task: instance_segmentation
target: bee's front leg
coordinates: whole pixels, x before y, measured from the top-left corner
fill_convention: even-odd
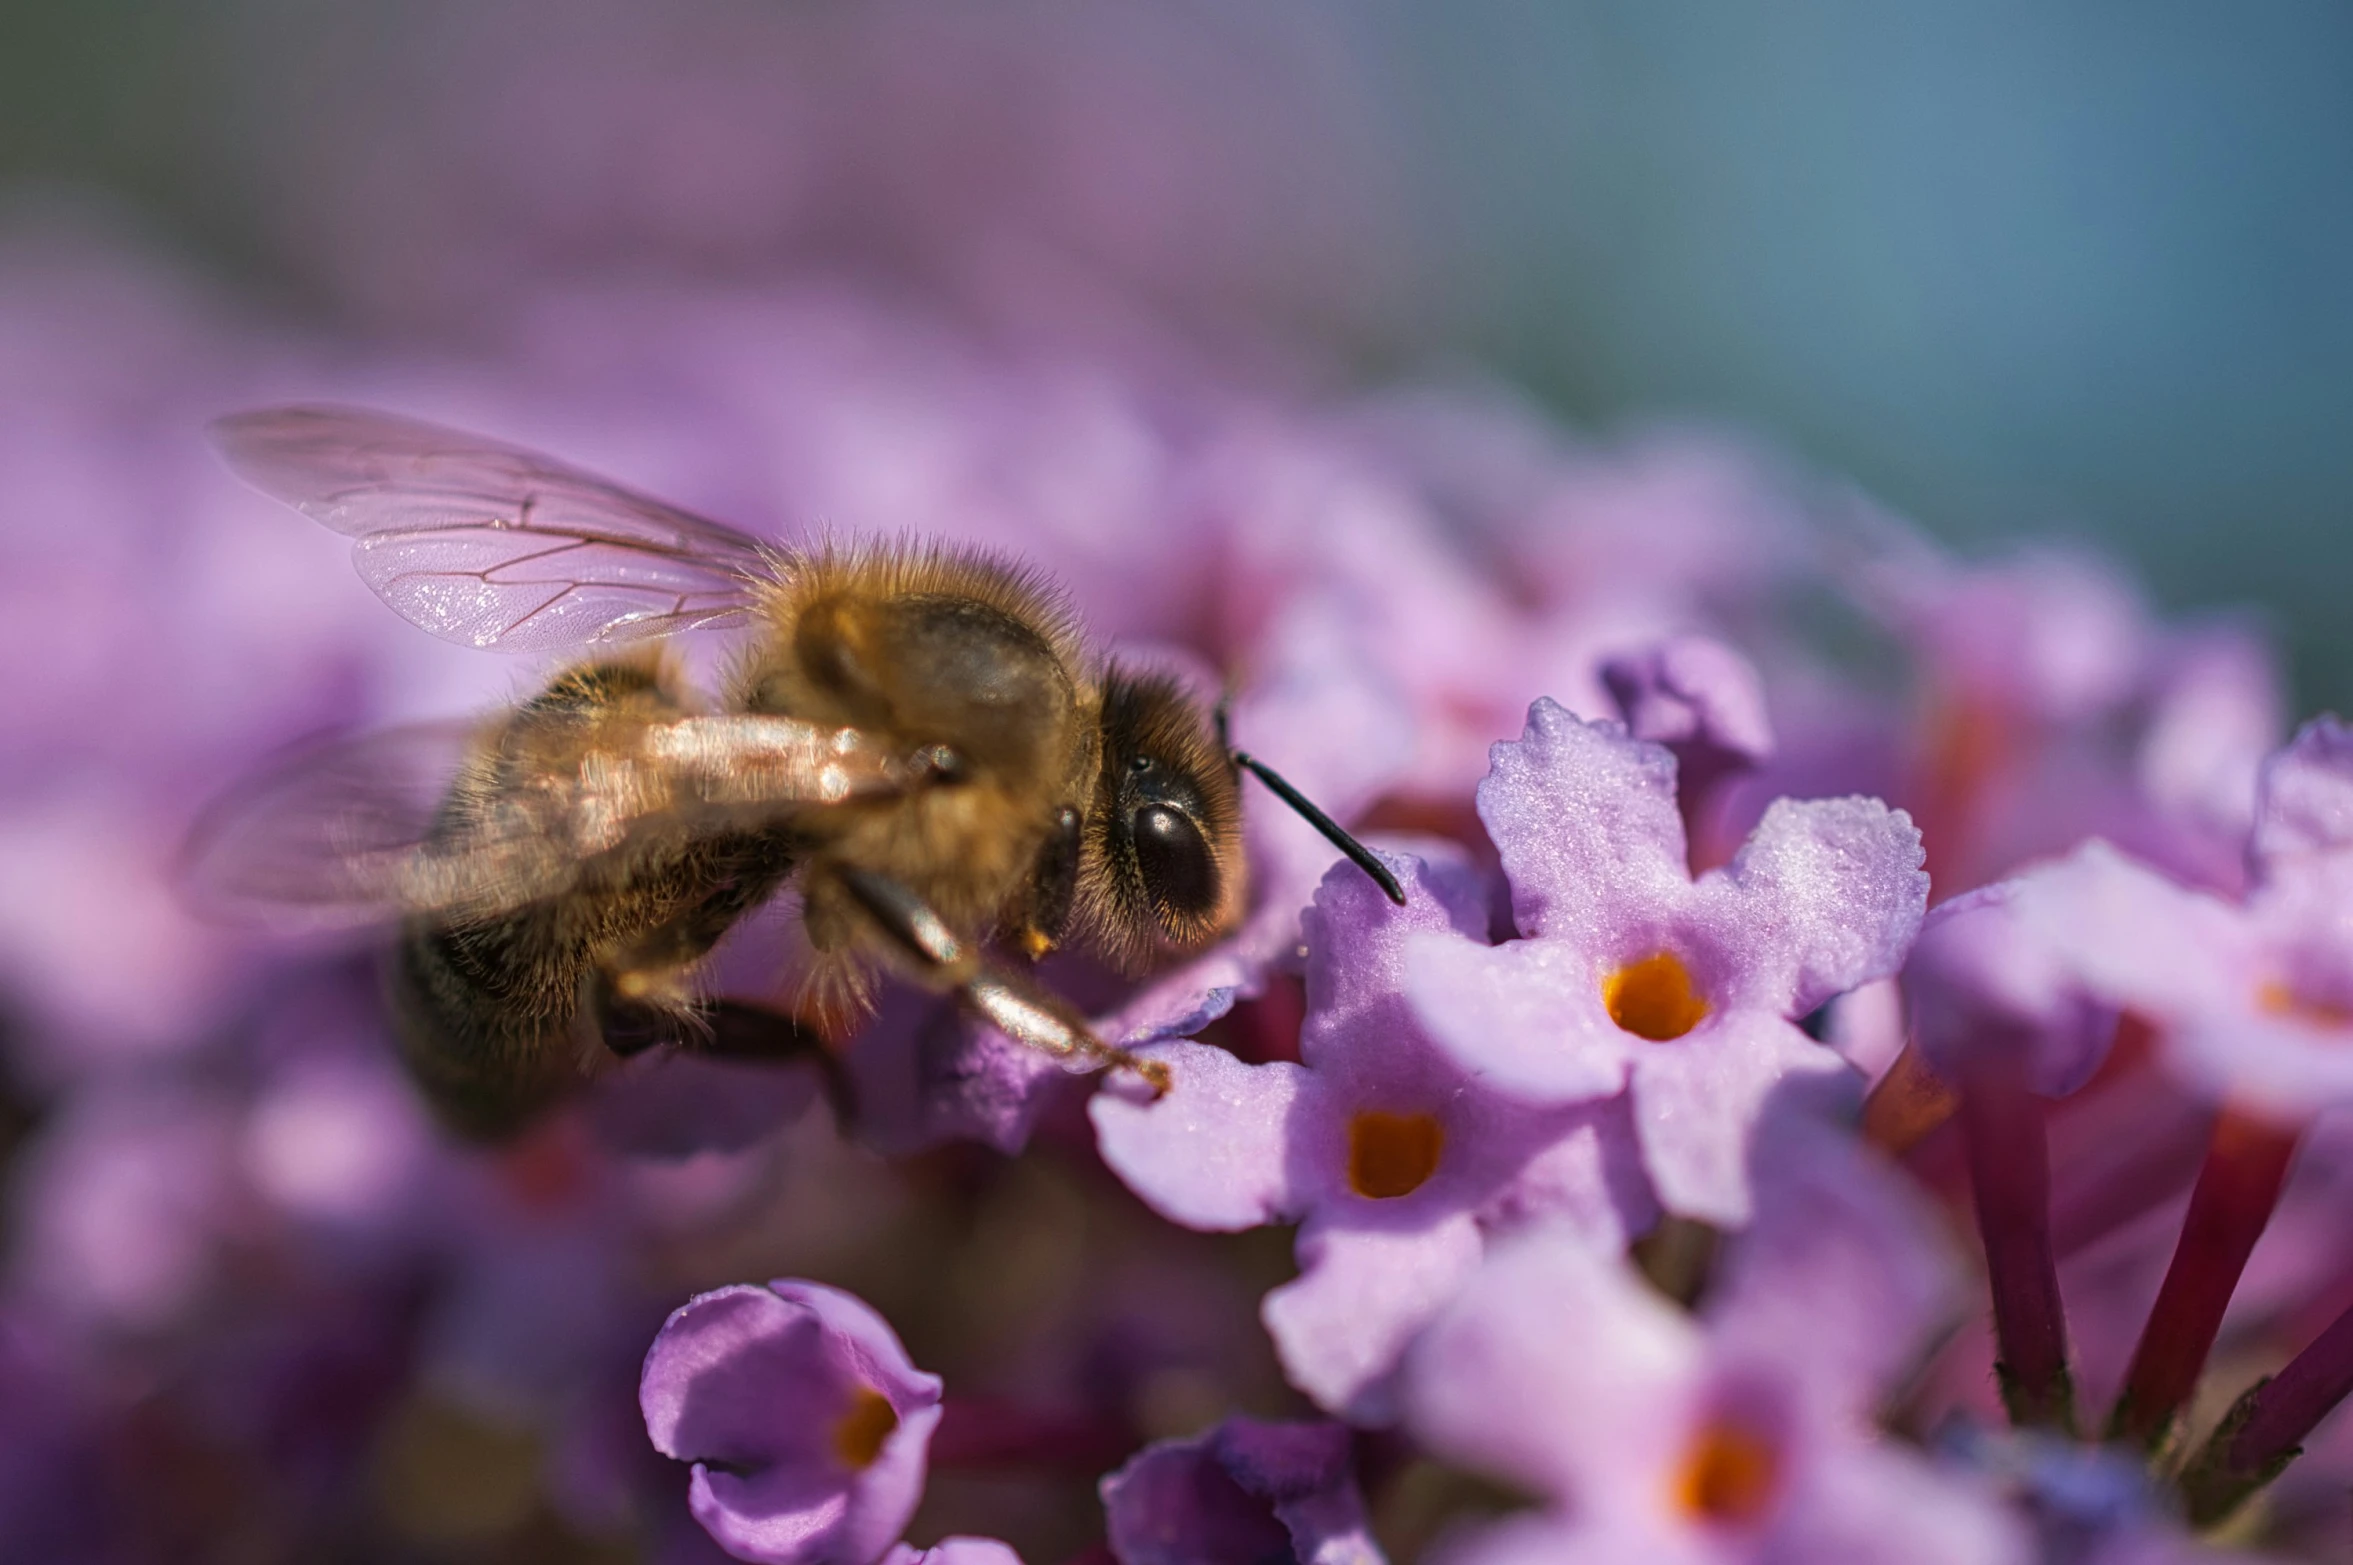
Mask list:
[[[832,873],[896,951],[926,982],[953,990],[969,1009],[1016,1041],[1060,1058],[1084,1057],[1103,1067],[1133,1069],[1160,1093],[1171,1085],[1167,1065],[1102,1042],[1073,1007],[1025,978],[987,964],[977,950],[956,935],[936,911],[902,883],[875,871],[840,865]]]

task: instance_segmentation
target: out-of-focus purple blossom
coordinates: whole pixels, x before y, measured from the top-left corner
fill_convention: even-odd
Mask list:
[[[589,269],[738,279],[830,265],[895,277],[1031,332],[1170,337],[1161,318],[1254,328],[1240,343],[1263,353],[1267,315],[1356,323],[1404,291],[1399,230],[1363,61],[1338,33],[1309,19],[1225,6],[1208,28],[1160,16],[1078,14],[1027,2],[980,20],[925,4],[890,3],[837,15],[701,0],[653,15],[625,5],[508,0],[377,33],[363,63],[341,47],[343,33],[295,28],[255,68],[316,83],[339,107],[333,134],[306,120],[239,151],[262,160],[255,203],[281,253],[348,304],[401,323],[489,318],[548,279]],[[251,94],[256,114],[282,99],[273,82]]]
[[[2341,854],[2353,848],[2353,730],[2335,717],[2323,717],[2305,725],[2285,748],[2267,760],[2259,775],[2258,805],[2249,844],[2250,857],[2267,881],[2294,875],[2304,860]]]
[[[2224,622],[2177,632],[2161,659],[2134,761],[2138,788],[2161,820],[2173,828],[2155,842],[2133,842],[2187,881],[2226,891],[2241,890],[2247,867],[2243,846],[2253,829],[2261,768],[2286,731],[2286,706],[2277,659],[2265,637],[2243,624]]]
[[[1940,905],[1927,916],[1903,973],[1902,984],[1914,1040],[1930,1064],[1947,1080],[1963,1080],[1973,1062],[1993,1052],[2012,1051],[2023,1060],[2030,1085],[2045,1096],[2061,1097],[2078,1089],[2104,1061],[2116,1031],[2116,1011],[2091,994],[2080,971],[2031,913],[2032,905],[2056,887],[2100,874],[2099,862],[2088,849],[2056,863],[2038,866],[2023,875],[1975,889]]]
[[[2064,725],[2108,709],[2131,693],[2139,679],[2155,631],[2135,590],[2106,562],[2081,553],[2036,546],[1999,561],[1971,566],[1949,558],[1915,534],[1888,525],[1875,533],[1879,546],[1855,571],[1860,600],[1916,649],[1939,698],[1988,707],[2041,723]]]
[[[1685,635],[1604,660],[1600,673],[1632,738],[1662,746],[1676,757],[1680,788],[1711,785],[1723,771],[1751,766],[1771,755],[1773,736],[1760,679],[1753,664],[1725,644],[1706,637]]]
[[[2035,1531],[2040,1559],[2063,1565],[2217,1565],[2240,1556],[2198,1546],[2186,1536],[2144,1466],[2117,1451],[2028,1431],[1998,1435],[1974,1426],[1958,1425],[1939,1436],[1939,1452],[1976,1469],[2011,1498]]]
[[[1398,908],[1350,864],[1331,869],[1306,920],[1308,1005],[1298,1063],[1245,1064],[1209,1046],[1175,1042],[1152,1051],[1171,1066],[1172,1089],[1159,1099],[1101,1092],[1090,1105],[1105,1161],[1161,1213],[1188,1226],[1217,1230],[1296,1220],[1302,1276],[1269,1294],[1262,1311],[1291,1379],[1321,1405],[1367,1423],[1390,1417],[1388,1377],[1410,1336],[1452,1296],[1477,1263],[1490,1227],[1546,1216],[1613,1254],[1655,1217],[1624,1118],[1613,1108],[1527,1106],[1491,1092],[1434,1048],[1399,991],[1400,962],[1418,934],[1484,937],[1485,889],[1459,855],[1392,859],[1408,899]]]
[[[1448,1555],[1459,1560],[2025,1561],[2027,1540],[1981,1489],[1863,1432],[1868,1411],[1907,1363],[1946,1302],[1949,1276],[1914,1202],[1887,1172],[1795,1110],[1777,1114],[1758,1144],[1758,1218],[1731,1258],[1731,1275],[1696,1320],[1682,1315],[1617,1263],[1541,1231],[1497,1249],[1472,1289],[1434,1325],[1411,1355],[1408,1384],[1409,1426],[1441,1454],[1531,1489],[1550,1503],[1544,1515],[1499,1524]]]
[[[232,1106],[223,1094],[186,1084],[158,1081],[84,1093],[28,1148],[11,1190],[13,1237],[9,1289],[64,1320],[99,1331],[155,1331],[172,1325],[198,1304],[221,1266],[221,1250],[245,1221]]]
[[[1774,741],[1761,681],[1755,666],[1733,648],[1708,637],[1686,634],[1605,659],[1599,672],[1632,738],[1665,747],[1677,761],[1677,799],[1698,865],[1711,866],[1718,858],[1716,823],[1721,811],[1723,784],[1771,757]]]
[[[294,1220],[347,1231],[400,1222],[432,1174],[432,1126],[378,1039],[367,1038],[368,1052],[323,1051],[291,1062],[262,1084],[245,1116],[240,1161],[244,1177],[256,1192]]]
[[[2264,639],[2242,624],[2219,621],[2176,629],[2158,625],[2131,585],[2106,563],[2077,552],[2034,547],[1979,565],[1955,561],[1917,537],[1887,525],[1848,576],[1861,606],[1879,617],[1912,655],[1916,689],[1908,777],[1898,794],[1920,820],[1941,891],[1962,890],[2100,834],[2186,877],[2227,890],[2238,885],[2237,847],[2251,813],[2253,770],[2280,735],[2280,678]]]
[[[903,1543],[897,1544],[883,1558],[879,1565],[1022,1565],[1021,1557],[1008,1545],[995,1539],[966,1536],[951,1536],[923,1550]]]
[[[2297,1123],[2353,1094],[2341,1040],[2353,1002],[2353,945],[2343,932],[2353,897],[2353,735],[2330,718],[2313,723],[2264,767],[2262,798],[2249,848],[2256,879],[2242,902],[2188,889],[2096,841],[2076,852],[2059,871],[2022,880],[2012,899],[2044,954],[2029,960],[2067,964],[2083,989],[2111,1008],[2131,1011],[2151,1023],[2164,1057],[2192,1090]]]
[[[1122,1565],[1223,1565],[1239,1561],[1283,1560],[1305,1565],[1383,1565],[1385,1557],[1372,1539],[1352,1469],[1350,1432],[1338,1423],[1282,1424],[1236,1416],[1195,1438],[1157,1442],[1100,1483],[1111,1549]]]
[[[110,1514],[96,1451],[102,1425],[86,1371],[67,1342],[12,1310],[0,1313],[0,1551],[12,1558],[35,1560],[103,1558],[123,1547],[121,1521]]]
[[[1478,805],[1508,873],[1521,940],[1491,948],[1465,938],[1425,935],[1408,952],[1403,981],[1422,1025],[1460,1064],[1496,1089],[1542,1105],[1595,1102],[1628,1092],[1648,1174],[1668,1210],[1734,1226],[1747,1219],[1746,1142],[1763,1097],[1788,1074],[1837,1072],[1841,1063],[1794,1024],[1830,997],[1896,969],[1918,926],[1926,893],[1918,835],[1905,816],[1865,798],[1776,803],[1727,867],[1691,877],[1671,755],[1608,724],[1583,724],[1552,702],[1539,700],[1519,741],[1499,744]]]
[[[922,1493],[929,1439],[939,1420],[940,1380],[915,1369],[888,1324],[854,1296],[818,1284],[779,1280],[764,1288],[741,1284],[704,1293],[672,1313],[647,1355],[639,1396],[651,1440],[665,1455],[694,1464],[689,1501],[698,1520],[737,1557],[779,1565],[867,1565],[896,1543]]]

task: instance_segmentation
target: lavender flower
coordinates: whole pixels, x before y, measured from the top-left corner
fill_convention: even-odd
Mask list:
[[[1090,1106],[1105,1161],[1159,1212],[1187,1226],[1217,1230],[1295,1219],[1302,1276],[1269,1294],[1262,1311],[1292,1381],[1325,1406],[1363,1423],[1390,1417],[1387,1378],[1412,1334],[1452,1297],[1476,1266],[1491,1228],[1545,1214],[1612,1252],[1650,1223],[1655,1211],[1638,1176],[1629,1126],[1609,1107],[1534,1108],[1492,1092],[1433,1047],[1397,989],[1401,964],[1417,937],[1442,932],[1470,940],[1485,930],[1485,891],[1458,853],[1424,859],[1392,858],[1408,900],[1397,908],[1350,865],[1329,873],[1308,916],[1308,1012],[1301,1034],[1301,1063],[1244,1064],[1207,1045],[1171,1043],[1153,1051],[1172,1065],[1174,1088],[1160,1099],[1101,1092]]]
[[[1887,1174],[1792,1113],[1759,1144],[1757,1222],[1742,1240],[1723,1288],[1692,1321],[1591,1248],[1539,1232],[1497,1249],[1471,1290],[1431,1328],[1409,1361],[1409,1426],[1439,1452],[1544,1495],[1547,1514],[1499,1524],[1448,1557],[1466,1561],[1597,1560],[2024,1561],[2026,1540],[1984,1493],[1860,1432],[1869,1412],[1935,1320],[1947,1290],[1942,1258],[1923,1246],[1922,1216]]]
[[[778,1281],[763,1288],[740,1284],[700,1295],[673,1313],[647,1355],[640,1393],[649,1436],[662,1453],[693,1464],[690,1504],[698,1520],[734,1555],[774,1565],[869,1565],[895,1544],[922,1492],[927,1446],[939,1419],[940,1380],[915,1369],[887,1324],[853,1296],[813,1283]]]
[[[2085,986],[2107,1004],[2147,1018],[2176,1074],[2197,1091],[2295,1123],[2353,1096],[2353,1072],[2338,1041],[2353,1010],[2353,945],[2342,928],[2353,890],[2345,849],[2353,846],[2353,732],[2330,718],[2311,723],[2263,769],[2262,800],[2248,847],[2255,881],[2242,902],[2186,888],[2095,842],[2072,856],[2070,872],[2037,880],[2019,905],[2033,913],[2039,938],[2074,964]]]
[[[1537,1104],[1595,1103],[1629,1091],[1646,1171],[1668,1211],[1736,1226],[1749,1214],[1744,1148],[1762,1098],[1786,1075],[1843,1070],[1842,1063],[1793,1024],[1833,995],[1896,969],[1918,926],[1926,896],[1918,834],[1905,816],[1865,798],[1776,803],[1727,867],[1692,879],[1676,804],[1674,758],[1611,724],[1586,724],[1540,699],[1520,741],[1499,744],[1478,804],[1508,873],[1522,940],[1495,947],[1433,933],[1408,950],[1403,985],[1428,1033],[1463,1066],[1497,1089]]]
[[[1100,1483],[1112,1551],[1123,1565],[1223,1565],[1231,1561],[1288,1560],[1304,1565],[1384,1565],[1384,1556],[1372,1539],[1352,1471],[1350,1432],[1338,1424],[1278,1424],[1234,1416],[1197,1438],[1157,1442]]]
[[[1666,747],[1676,758],[1680,789],[1710,786],[1724,773],[1751,767],[1772,753],[1773,737],[1760,678],[1754,666],[1729,646],[1706,637],[1683,635],[1604,660],[1600,673],[1633,739]]]

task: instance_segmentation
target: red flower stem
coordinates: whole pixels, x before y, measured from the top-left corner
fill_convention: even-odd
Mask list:
[[[2073,1413],[2064,1316],[2051,1240],[2048,1157],[2042,1103],[2026,1086],[2022,1059],[2010,1053],[1989,1053],[1970,1069],[1962,1086],[1960,1112],[1977,1219],[1986,1254],[2002,1394],[2014,1424],[2071,1429]]]
[[[2138,1344],[2110,1422],[2109,1437],[2153,1448],[2161,1443],[2194,1388],[2216,1338],[2225,1311],[2250,1254],[2277,1203],[2300,1133],[2226,1105],[2217,1121],[2174,1254]]]
[[[2182,1485],[2192,1522],[2202,1528],[2222,1519],[2250,1494],[2267,1483],[2297,1455],[2306,1436],[2353,1391],[2353,1308],[2349,1308],[2275,1376],[2258,1384],[2237,1403],[2185,1474]]]

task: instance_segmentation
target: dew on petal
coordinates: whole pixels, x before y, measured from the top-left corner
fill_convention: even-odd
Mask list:
[[[1688,970],[1675,954],[1665,951],[1618,968],[1604,979],[1602,986],[1605,1005],[1613,1021],[1623,1030],[1651,1041],[1671,1041],[1687,1034],[1709,1015],[1709,1003],[1695,990]]]
[[[1390,1199],[1407,1196],[1427,1182],[1436,1170],[1445,1142],[1444,1130],[1435,1117],[1425,1113],[1399,1114],[1369,1109],[1355,1114],[1349,1124],[1348,1178],[1351,1189],[1367,1199]]]
[[[864,1471],[877,1460],[886,1441],[899,1425],[898,1415],[887,1398],[871,1387],[859,1386],[852,1395],[849,1407],[834,1423],[831,1435],[834,1454],[853,1471]]]
[[[1673,1497],[1678,1511],[1695,1521],[1716,1526],[1748,1526],[1762,1519],[1770,1509],[1778,1491],[1781,1466],[1780,1453],[1770,1438],[1739,1422],[1718,1417],[1702,1425],[1674,1476]]]

